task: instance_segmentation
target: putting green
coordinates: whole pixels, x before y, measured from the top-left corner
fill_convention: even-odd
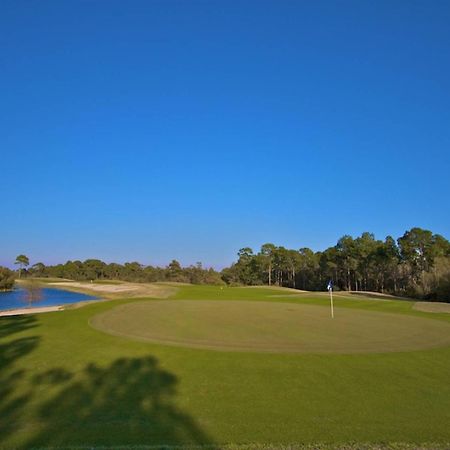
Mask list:
[[[329,309],[322,306],[286,303],[243,301],[146,301],[124,304],[93,317],[90,322],[93,327],[107,333],[134,339],[179,346],[231,351],[279,352],[290,353],[351,353],[411,351],[450,345],[450,324],[441,321],[399,314],[393,314],[343,308],[335,310],[335,318],[331,320]]]

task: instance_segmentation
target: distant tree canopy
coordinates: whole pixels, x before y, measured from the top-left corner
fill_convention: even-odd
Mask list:
[[[196,284],[223,284],[220,273],[211,268],[207,269],[203,268],[201,263],[183,268],[178,261],[174,260],[165,268],[150,266],[145,266],[137,262],[128,262],[124,264],[110,263],[109,264],[97,259],[89,259],[84,261],[68,261],[64,264],[60,264],[52,266],[46,266],[40,262],[33,265],[27,272],[28,275],[39,277],[53,277],[64,278],[82,281],[85,280],[120,280],[134,282],[154,282],[163,281],[184,282]]]
[[[0,266],[0,291],[5,291],[10,290],[13,288],[15,281],[15,275],[13,271],[7,268]]]
[[[266,242],[257,254],[249,247],[240,248],[236,262],[219,273],[211,268],[203,268],[201,263],[184,268],[175,259],[166,267],[145,266],[137,262],[128,262],[124,264],[106,263],[95,258],[83,261],[68,261],[64,264],[46,266],[40,261],[24,272],[33,276],[66,278],[76,280],[120,280],[136,282],[176,281],[196,284],[273,285],[309,290],[325,290],[328,280],[332,279],[336,289],[352,291],[376,291],[431,300],[441,300],[450,301],[450,242],[442,236],[420,228],[413,228],[396,240],[390,236],[378,241],[372,233],[366,232],[355,238],[348,235],[343,235],[333,247],[317,252],[305,247],[295,250]],[[29,264],[28,258],[18,258],[21,270]]]
[[[278,247],[270,243],[264,244],[256,255],[250,247],[239,249],[237,262],[222,271],[222,277],[227,283],[251,285],[270,284],[306,290],[324,290],[328,280],[332,279],[337,289],[343,290],[388,292],[394,294],[434,300],[450,300],[450,242],[442,236],[420,228],[412,228],[397,240],[388,235],[384,241],[375,239],[373,233],[365,232],[357,238],[347,235],[340,238],[335,246],[320,252],[315,252],[308,248],[294,250]]]

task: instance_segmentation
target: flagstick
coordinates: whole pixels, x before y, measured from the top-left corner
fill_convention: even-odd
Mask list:
[[[334,320],[334,312],[333,301],[332,288],[328,291],[330,291],[330,295],[331,311],[331,316]]]

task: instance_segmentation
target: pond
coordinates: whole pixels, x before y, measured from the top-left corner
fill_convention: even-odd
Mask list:
[[[88,301],[97,299],[97,297],[65,290],[50,288],[43,288],[40,290],[41,300],[32,304],[32,307],[38,307],[62,305]],[[21,308],[25,308],[29,306],[27,302],[27,295],[25,289],[17,288],[12,291],[6,292],[0,292],[0,311]]]

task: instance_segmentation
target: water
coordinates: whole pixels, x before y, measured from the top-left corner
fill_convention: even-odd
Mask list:
[[[38,307],[62,305],[92,300],[98,299],[97,298],[89,295],[59,289],[49,288],[43,288],[41,291],[41,300],[32,304],[32,307]],[[26,293],[21,287],[9,292],[0,292],[0,310],[7,310],[19,308],[25,308],[29,306],[26,300]]]

